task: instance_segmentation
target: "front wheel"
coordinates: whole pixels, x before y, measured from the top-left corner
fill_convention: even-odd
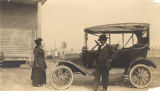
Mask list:
[[[71,83],[72,85],[73,79],[73,74],[71,69],[66,66],[59,66],[51,73],[50,80],[50,81],[52,85],[55,89],[62,89],[60,90],[65,89],[69,87],[70,87]]]
[[[146,65],[142,64],[138,64],[134,66],[133,66],[130,71],[129,74],[129,79],[131,84],[135,87],[140,88],[144,88],[149,86],[152,80],[152,74],[151,69]]]

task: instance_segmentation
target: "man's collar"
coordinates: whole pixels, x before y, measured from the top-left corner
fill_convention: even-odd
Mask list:
[[[108,43],[104,43],[103,45],[100,46],[104,46]]]

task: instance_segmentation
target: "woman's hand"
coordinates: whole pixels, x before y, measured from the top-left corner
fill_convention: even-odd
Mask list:
[[[109,59],[109,62],[112,62],[112,59]]]
[[[39,68],[39,65],[36,65],[37,68]]]

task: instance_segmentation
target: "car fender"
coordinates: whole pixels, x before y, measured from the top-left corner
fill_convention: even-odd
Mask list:
[[[139,64],[144,64],[148,66],[153,66],[151,67],[156,68],[156,64],[152,61],[149,59],[141,57],[137,58],[136,58],[132,61],[131,62],[128,68],[127,74],[128,73],[129,73],[130,70],[134,65]]]
[[[56,61],[57,65],[57,66],[61,66],[61,65],[69,67],[72,71],[74,73],[75,72],[79,72],[84,75],[86,75],[87,74],[85,68],[78,65],[68,60],[58,60],[60,61]]]

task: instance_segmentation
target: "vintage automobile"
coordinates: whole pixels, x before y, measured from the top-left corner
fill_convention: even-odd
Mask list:
[[[57,66],[55,70],[51,73],[50,80],[51,83],[55,89],[64,89],[68,88],[72,84],[73,78],[73,73],[79,73],[85,76],[87,75],[94,76],[94,71],[90,72],[89,70],[91,69],[95,69],[96,67],[96,61],[98,57],[96,48],[99,44],[96,40],[94,44],[95,45],[97,45],[90,49],[88,47],[89,44],[88,41],[88,36],[92,35],[94,36],[98,36],[101,34],[105,34],[108,36],[109,40],[108,39],[108,44],[112,45],[112,53],[115,57],[112,59],[111,64],[112,68],[125,69],[124,73],[123,73],[125,77],[128,77],[128,80],[131,84],[132,85],[137,88],[143,88],[148,87],[152,80],[152,72],[150,67],[156,68],[156,65],[150,60],[146,58],[147,56],[147,51],[151,48],[149,47],[150,43],[149,28],[150,25],[146,23],[119,23],[117,24],[110,24],[92,27],[86,28],[84,31],[85,35],[84,40],[85,38],[85,43],[81,54],[73,54],[75,55],[69,57],[67,55],[62,59],[57,60]],[[112,39],[114,35],[119,35],[123,38],[118,38],[113,40],[121,39],[122,44],[120,48],[120,43],[112,43]],[[132,43],[130,47],[125,47],[130,43]],[[127,33],[127,41],[125,41],[126,35]]]

